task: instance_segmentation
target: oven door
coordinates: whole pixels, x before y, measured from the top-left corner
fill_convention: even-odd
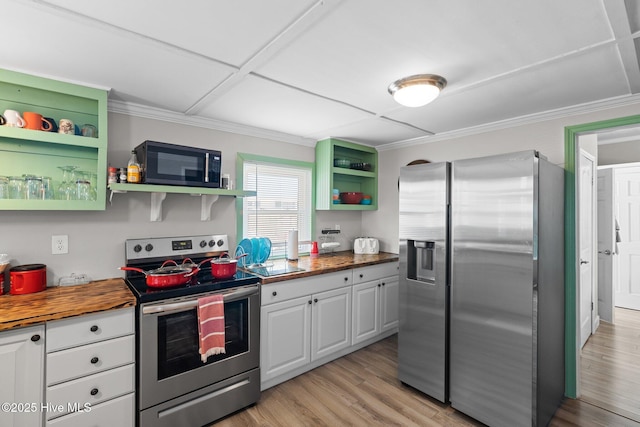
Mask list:
[[[210,385],[240,373],[259,367],[259,342],[260,296],[258,284],[221,291],[224,295],[225,341],[226,354],[209,356],[206,363],[202,363],[199,351],[199,343],[197,309],[197,299],[205,294],[140,305],[138,342],[139,402],[139,410],[143,410],[176,397]]]

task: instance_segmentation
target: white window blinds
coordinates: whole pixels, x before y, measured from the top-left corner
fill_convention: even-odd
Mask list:
[[[267,161],[243,160],[243,189],[257,192],[257,197],[244,197],[243,202],[243,237],[247,238],[260,236],[269,238],[272,242],[272,257],[285,256],[284,250],[289,230],[298,230],[299,243],[303,244],[312,241],[313,207],[312,199],[313,195],[312,168],[308,166],[272,163]]]

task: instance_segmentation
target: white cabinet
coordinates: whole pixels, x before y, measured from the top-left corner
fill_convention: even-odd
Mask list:
[[[41,426],[43,419],[43,367],[45,340],[45,325],[41,325],[0,332],[0,401],[3,405],[0,415],[0,425],[22,427]]]
[[[346,271],[293,280],[262,286],[261,333],[261,381],[264,388],[274,385],[312,368],[314,361],[319,364],[341,355],[340,351],[349,347],[351,343],[351,271]]]
[[[381,333],[398,328],[399,324],[399,279],[398,275],[382,278],[380,291],[380,295]]]
[[[306,365],[310,362],[311,342],[311,310],[310,297],[306,296],[262,307],[261,312],[261,370],[262,382]]]
[[[347,287],[312,295],[313,300],[312,309],[311,336],[312,342],[311,357],[311,361],[314,361],[348,347],[351,345],[351,288]]]
[[[398,293],[399,289],[398,270],[398,263],[388,263],[379,265],[358,268],[353,270],[353,319],[352,344],[355,345],[374,338],[382,333],[396,329],[398,325]]]
[[[379,340],[396,332],[398,325],[398,262],[390,262],[355,269],[262,285],[261,290],[261,386],[263,390]]]
[[[46,388],[46,402],[50,408],[46,414],[47,425],[64,426],[88,425],[99,426],[134,426],[134,417],[135,365],[134,314],[133,307],[56,321],[47,323]],[[111,409],[119,412],[113,414]],[[118,420],[114,425],[115,416]]]

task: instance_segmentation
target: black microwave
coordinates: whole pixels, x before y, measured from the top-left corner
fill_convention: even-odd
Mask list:
[[[211,150],[193,147],[189,147],[162,142],[151,141],[147,140],[135,148],[136,155],[143,171],[142,182],[148,184],[174,185],[219,188],[221,175],[221,151]]]

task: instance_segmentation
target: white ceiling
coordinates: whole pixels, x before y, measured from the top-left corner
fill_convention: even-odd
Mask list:
[[[309,144],[328,135],[376,146],[406,143],[570,108],[593,108],[604,103],[635,101],[640,90],[640,68],[637,57],[640,44],[640,7],[636,0],[489,0],[323,0],[184,0],[180,2],[163,0],[4,0],[0,13],[0,67],[108,88],[111,110],[166,119],[259,136]],[[399,78],[422,73],[441,74],[449,83],[437,100],[422,108],[399,107],[387,92],[388,85]]]

